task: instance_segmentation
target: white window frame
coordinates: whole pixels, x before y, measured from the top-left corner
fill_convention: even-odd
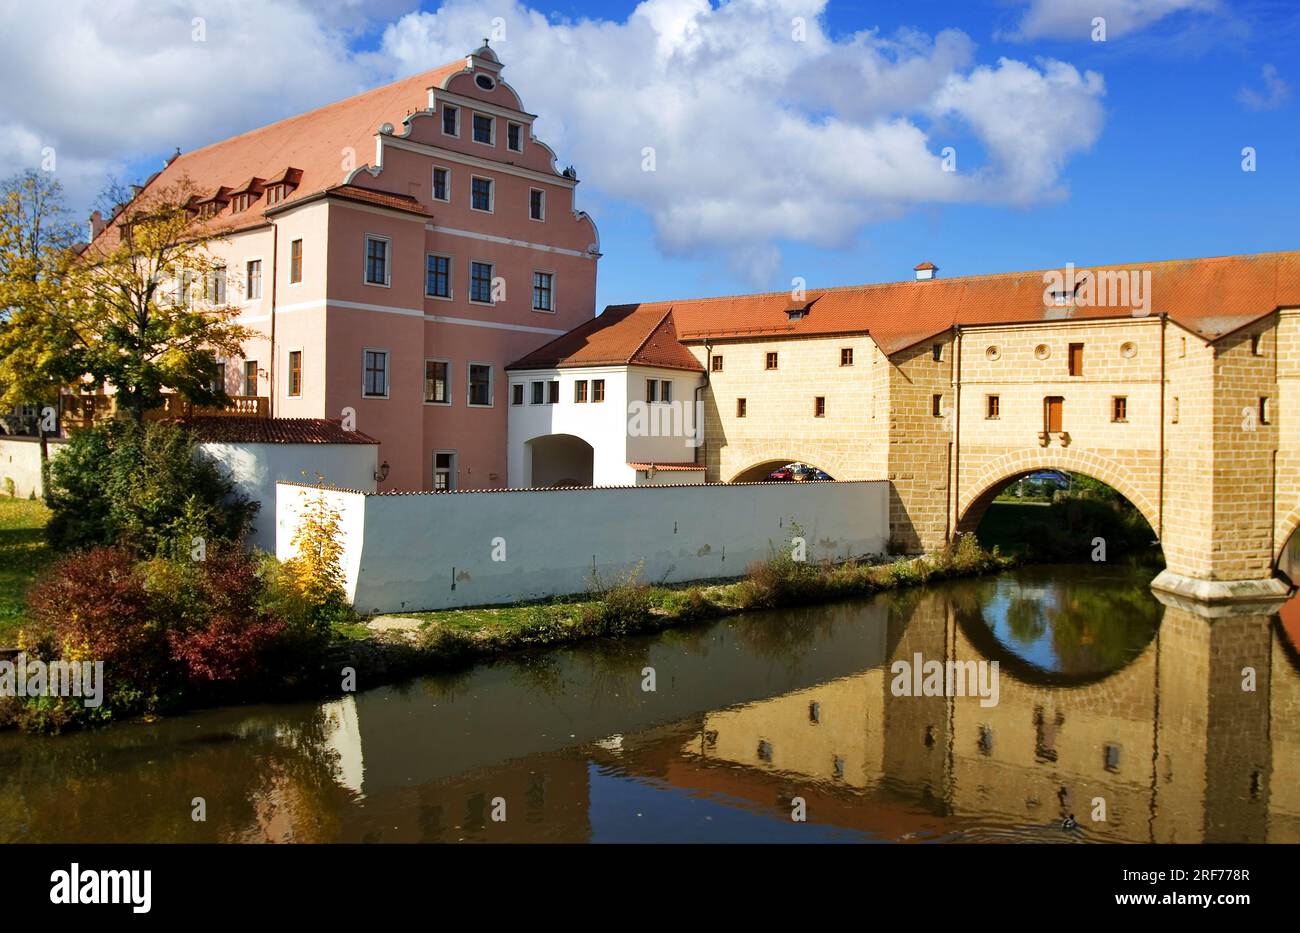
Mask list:
[[[475,360],[467,361],[466,402],[466,407],[484,409],[493,408],[495,404],[495,382],[494,365],[491,361]],[[486,366],[489,372],[488,389],[489,400],[487,404],[474,403],[470,401],[472,390],[472,370],[473,366]]]
[[[524,124],[507,120],[507,138],[506,147],[508,151],[523,154],[525,142]],[[510,127],[518,127],[519,131],[519,148],[514,148],[509,146]]]
[[[442,135],[455,138],[460,138],[461,119],[462,109],[459,105],[449,104],[444,102],[439,113],[440,123],[440,128]],[[454,132],[450,133],[446,132],[445,123],[445,111],[450,108],[454,114]]]
[[[488,307],[495,307],[496,302],[492,298],[492,283],[495,279],[495,263],[484,260],[471,258],[468,262],[467,299],[468,303]],[[489,301],[482,301],[474,298],[473,281],[473,271],[476,264],[488,266],[490,271],[488,279],[489,283]]]
[[[257,360],[245,358],[241,370],[241,394],[252,397],[257,397],[260,389],[260,373]],[[253,391],[248,393],[247,368],[248,363],[252,363],[254,367],[254,378]]]
[[[450,359],[426,357],[424,361],[425,365],[425,372],[422,377],[421,392],[423,399],[427,377],[427,367],[429,363],[443,363],[446,367],[446,401],[423,400],[423,404],[433,406],[448,407],[452,405],[454,385],[453,378],[454,368]]]
[[[363,285],[375,287],[391,288],[392,256],[392,242],[391,237],[377,234],[364,233],[362,281]],[[372,240],[385,242],[384,279],[383,283],[370,281],[368,277],[369,267],[369,245]]]
[[[304,397],[305,377],[305,352],[303,346],[290,346],[285,348],[283,390],[286,398],[300,399]],[[290,392],[292,370],[291,357],[296,351],[300,356],[300,379],[299,390],[296,394]]]
[[[528,217],[533,222],[544,223],[546,216],[546,190],[542,188],[529,187],[529,201],[527,207]],[[532,195],[534,192],[541,193],[541,217],[532,217]]]
[[[513,381],[509,383],[510,389],[510,407],[522,407],[528,404],[528,383],[524,381]],[[517,405],[513,400],[515,388],[519,388],[521,401]]]
[[[250,304],[254,302],[259,302],[262,300],[263,286],[265,274],[265,263],[262,255],[250,257],[245,257],[244,264],[245,268],[244,285],[244,297],[243,304]],[[259,263],[258,287],[259,291],[258,296],[253,297],[248,294],[249,282],[249,265],[254,262]]]
[[[440,253],[426,252],[426,264],[424,272],[425,284],[425,298],[432,300],[454,301],[454,260],[452,256]],[[448,264],[448,293],[445,297],[428,293],[428,261],[430,257],[446,259]]]
[[[389,398],[391,375],[391,355],[389,350],[385,348],[369,347],[363,347],[361,396],[366,399],[385,399]],[[383,393],[378,395],[367,392],[366,379],[366,362],[368,353],[383,353],[384,359],[383,378],[384,382]]]
[[[453,170],[449,167],[438,165],[434,165],[431,170],[431,200],[441,203],[451,203],[452,197],[452,188]],[[446,197],[438,198],[434,193],[436,186],[434,180],[434,176],[437,171],[444,171],[446,176],[445,193]]]
[[[471,111],[471,129],[470,140],[474,143],[495,148],[496,132],[497,119],[495,115]],[[477,139],[474,129],[474,117],[483,117],[489,120],[489,142],[484,142]]]
[[[557,307],[557,300],[556,287],[557,275],[553,270],[547,269],[533,269],[533,275],[542,274],[550,276],[550,293],[551,307],[548,309],[541,309],[533,306],[534,300],[534,291],[535,285],[530,276],[530,309],[536,313],[542,313],[555,314]]]
[[[494,213],[496,188],[495,187],[495,179],[488,176],[475,175],[471,174],[470,178],[471,182],[471,188],[469,196],[469,204],[470,210],[482,213]],[[475,180],[479,180],[486,181],[489,186],[488,208],[486,210],[474,206],[474,184]]]
[[[433,490],[437,490],[436,478],[438,473],[437,458],[439,454],[450,455],[450,465],[448,469],[448,482],[447,491],[455,491],[457,487],[458,459],[458,451],[449,449],[434,449],[431,453],[431,483]]]
[[[673,388],[674,381],[670,379],[661,379],[659,387],[659,404],[671,404],[673,400],[672,397],[674,393]],[[665,397],[665,388],[667,391]]]

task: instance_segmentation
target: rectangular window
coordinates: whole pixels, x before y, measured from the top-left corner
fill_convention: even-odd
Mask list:
[[[389,241],[385,238],[373,236],[366,236],[366,267],[365,280],[367,284],[386,286],[390,285],[389,276]]]
[[[470,301],[487,304],[492,304],[492,279],[493,267],[491,263],[471,262]]]
[[[432,179],[432,195],[433,199],[446,202],[449,201],[449,170],[442,167],[434,167]]]
[[[424,390],[424,402],[432,404],[450,404],[451,393],[450,380],[450,362],[441,360],[425,360]]]
[[[745,418],[747,414],[747,399],[742,397],[736,399],[736,418]]]
[[[529,212],[530,219],[537,221],[544,221],[545,209],[545,193],[542,189],[530,189]]]
[[[554,312],[553,301],[553,274],[544,272],[533,272],[533,310],[550,312]]]
[[[672,394],[673,383],[669,380],[662,380],[660,383],[660,401],[664,403],[672,403]]]
[[[544,383],[540,381],[533,381],[531,384],[531,404],[539,405],[544,403]]]
[[[216,373],[211,386],[212,391],[225,391],[226,381],[226,365],[223,361],[216,364]]]
[[[1186,336],[1182,336],[1180,339],[1180,352],[1179,354],[1180,358],[1186,357],[1187,343]]]
[[[1258,356],[1262,355],[1262,334],[1253,334],[1251,337],[1251,355]]]
[[[840,366],[853,366],[853,348],[841,348]]]
[[[1259,397],[1259,416],[1258,420],[1261,425],[1267,425],[1271,423],[1271,399],[1268,397]]]
[[[490,407],[492,403],[492,368],[490,364],[476,363],[469,363],[468,405],[482,407]]]
[[[778,367],[778,352],[767,352],[765,358],[765,370],[776,370]]]
[[[932,394],[932,416],[937,417],[942,417],[942,408],[943,394]]]
[[[574,383],[574,403],[586,403],[588,400],[588,382],[585,380],[579,380]]]
[[[290,249],[290,258],[289,281],[291,285],[302,282],[302,249],[303,243],[302,239],[296,239],[291,242]]]
[[[932,357],[934,362],[941,362],[943,357],[943,343],[936,343],[932,345]]]
[[[1112,398],[1112,422],[1127,422],[1127,397],[1118,396]]]
[[[1180,413],[1180,404],[1179,397],[1172,397],[1171,404],[1171,423],[1175,424],[1179,423]]]
[[[558,380],[552,380],[547,382],[547,400],[548,404],[559,404],[559,391],[560,385]]]
[[[451,261],[450,257],[428,254],[426,258],[426,296],[438,298],[451,298]]]
[[[249,360],[244,362],[244,373],[241,394],[248,396],[256,396],[258,393],[258,375],[257,362],[253,360]]]
[[[1055,396],[1044,398],[1044,428],[1047,433],[1059,434],[1063,429],[1063,397]]]
[[[820,418],[825,416],[826,408],[826,399],[822,396],[817,396],[814,401],[814,416]]]
[[[1081,376],[1083,373],[1083,356],[1084,344],[1080,343],[1069,343],[1068,364],[1068,374],[1071,376]]]
[[[212,268],[205,277],[204,282],[205,300],[212,304],[221,305],[225,303],[226,285],[226,268],[223,264]]]
[[[507,146],[511,151],[522,152],[522,127],[519,123],[508,122],[508,131]]]
[[[1000,396],[996,395],[988,395],[986,398],[986,419],[991,420],[996,420],[1000,418]]]
[[[434,452],[434,491],[452,491],[455,487],[455,452]]]
[[[605,398],[605,380],[601,379],[592,380],[592,403],[604,402]]]
[[[267,206],[276,204],[282,201],[287,193],[287,187],[281,183],[267,188],[265,194]]]
[[[246,278],[245,287],[246,297],[250,300],[260,299],[262,295],[262,260],[250,260],[246,264]]]
[[[711,358],[711,371],[715,372],[719,372],[723,371],[723,355],[713,355]]]
[[[658,401],[658,388],[659,382],[655,379],[648,379],[646,382],[646,399],[647,403],[654,403]]]
[[[494,145],[494,117],[476,113],[473,116],[473,140],[478,143]]]
[[[388,393],[388,352],[384,350],[372,350],[366,349],[364,353],[364,364],[363,397],[386,397]]]
[[[287,393],[289,397],[300,397],[302,393],[302,351],[290,351],[288,357],[288,380]]]
[[[511,404],[514,406],[521,406],[524,402],[524,387],[523,383],[515,383],[511,385]]]
[[[444,105],[442,113],[442,130],[445,135],[455,136],[459,136],[459,108],[448,105]]]
[[[493,206],[492,180],[475,176],[471,178],[471,205],[472,209],[484,212],[492,212]]]

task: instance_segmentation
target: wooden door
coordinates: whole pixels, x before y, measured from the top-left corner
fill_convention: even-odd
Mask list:
[[[1049,433],[1058,433],[1062,432],[1063,414],[1063,397],[1045,397],[1044,404],[1045,430]]]

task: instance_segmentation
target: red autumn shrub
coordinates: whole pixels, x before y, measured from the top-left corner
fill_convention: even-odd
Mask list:
[[[193,686],[245,683],[265,678],[272,673],[267,664],[276,656],[279,639],[286,624],[260,608],[265,588],[257,560],[239,548],[209,554],[206,561],[190,566],[193,585],[179,588],[200,606],[175,606],[173,623],[168,632],[169,656],[180,665],[180,675]]]
[[[122,547],[102,547],[72,554],[55,565],[28,593],[28,609],[38,626],[51,634],[55,649],[60,655],[104,662],[107,676],[113,681],[131,684],[152,694],[166,673],[167,657],[164,626],[131,553]]]

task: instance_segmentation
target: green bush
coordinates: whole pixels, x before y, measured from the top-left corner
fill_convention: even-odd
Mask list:
[[[60,455],[51,461],[44,499],[52,512],[46,534],[52,546],[63,551],[121,544],[144,556],[189,557],[194,538],[203,538],[208,549],[242,541],[258,505],[234,492],[232,483],[216,464],[197,450],[194,436],[181,426],[168,423],[113,422],[75,434]]]

